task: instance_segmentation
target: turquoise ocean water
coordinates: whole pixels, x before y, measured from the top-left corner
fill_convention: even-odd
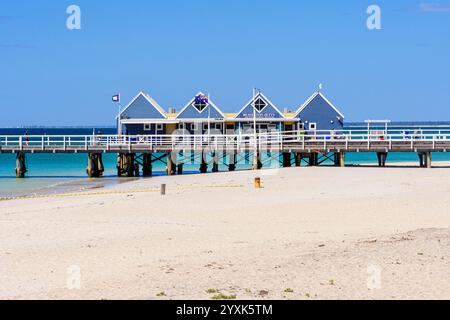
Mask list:
[[[100,179],[90,179],[86,177],[86,170],[87,158],[86,154],[27,154],[26,159],[28,171],[26,179],[15,179],[15,154],[0,154],[0,197],[11,196],[54,193],[71,192],[129,181],[129,178],[116,178],[116,154],[104,154],[103,159],[105,168],[104,177]],[[53,134],[92,134],[92,128],[52,129],[28,129],[28,135]],[[377,163],[376,153],[347,153],[345,163],[359,165]],[[388,163],[403,162],[418,162],[417,153],[389,153]],[[154,175],[165,175],[165,163],[159,162],[153,165]],[[0,135],[11,135],[24,134],[24,129],[0,129]],[[196,163],[192,165],[186,164],[183,169],[185,174],[191,174],[198,173],[199,165]],[[433,161],[450,161],[450,153],[437,153],[433,155]],[[237,166],[237,170],[251,169],[251,162],[242,160]],[[263,158],[264,166],[269,167],[277,167],[280,163]],[[115,128],[101,128],[102,134],[115,134]],[[219,170],[227,171],[226,165],[220,165]]]

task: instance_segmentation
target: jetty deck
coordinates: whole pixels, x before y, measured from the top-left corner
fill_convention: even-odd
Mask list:
[[[190,153],[211,154],[214,158],[213,167],[217,167],[219,159],[229,158],[228,163],[234,163],[237,154],[243,153],[252,154],[255,170],[263,167],[259,160],[260,155],[264,153],[277,153],[283,155],[282,166],[290,166],[293,154],[297,165],[305,158],[309,158],[308,165],[319,165],[321,156],[330,159],[333,153],[335,164],[341,166],[345,165],[345,152],[377,152],[380,166],[384,166],[389,152],[417,152],[420,160],[420,166],[431,167],[431,152],[450,152],[450,132],[431,132],[422,131],[412,134],[386,132],[382,133],[354,132],[307,132],[293,131],[291,132],[271,132],[236,134],[212,134],[194,135],[177,133],[173,134],[143,135],[130,136],[118,135],[79,135],[57,136],[50,135],[32,136],[0,136],[0,153],[17,153],[16,174],[22,176],[21,172],[26,171],[25,162],[25,153],[88,153],[91,164],[87,166],[93,167],[93,177],[102,173],[101,153],[117,153],[119,158],[118,163],[118,174],[125,173],[130,176],[132,171],[136,174],[139,170],[136,166],[147,167],[146,173],[151,170],[154,154],[166,154],[168,172],[174,173],[176,164],[180,172],[180,165],[175,158],[177,153]],[[208,164],[202,159],[200,172],[206,172],[204,168]],[[156,160],[161,161],[161,156],[157,156]],[[230,165],[230,171],[235,168]]]

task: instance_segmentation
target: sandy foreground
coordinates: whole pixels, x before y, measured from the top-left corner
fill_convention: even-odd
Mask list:
[[[108,188],[108,194],[0,202],[0,299],[210,299],[219,292],[225,295],[236,295],[237,299],[398,299],[424,298],[450,299],[450,168],[301,168],[152,178],[131,182]],[[134,192],[143,189],[156,190],[162,182],[167,184],[167,196],[162,196],[157,192]],[[254,176],[261,176],[264,189],[253,189]]]

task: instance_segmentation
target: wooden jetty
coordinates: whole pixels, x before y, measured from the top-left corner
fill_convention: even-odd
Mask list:
[[[0,153],[16,153],[16,176],[20,178],[24,177],[28,169],[25,162],[27,153],[87,153],[87,176],[92,177],[101,177],[104,171],[102,153],[117,153],[117,172],[119,176],[139,176],[141,171],[143,176],[151,176],[153,164],[157,161],[165,161],[168,175],[182,174],[184,163],[199,158],[199,172],[207,173],[208,165],[212,163],[212,172],[220,170],[218,164],[225,159],[229,170],[234,171],[239,157],[251,162],[253,169],[265,168],[260,156],[279,157],[282,167],[299,166],[303,163],[315,167],[328,160],[337,166],[345,166],[345,154],[349,152],[377,152],[379,166],[385,166],[388,154],[392,152],[414,152],[418,154],[419,163],[421,167],[431,168],[431,156],[433,152],[450,152],[450,133],[422,132],[411,135],[392,133],[376,134],[356,132],[318,131],[308,132],[298,130],[283,132],[265,132],[250,134],[211,134],[195,135],[174,133],[170,134],[136,135],[94,135],[52,136],[48,135],[36,136],[0,136]],[[206,161],[209,156],[213,161]]]

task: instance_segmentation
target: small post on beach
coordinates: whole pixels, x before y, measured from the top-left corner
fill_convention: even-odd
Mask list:
[[[27,171],[25,160],[25,153],[21,152],[18,152],[16,155],[16,170],[15,168],[17,178],[24,178]]]
[[[160,191],[161,195],[165,195],[166,193],[166,184],[161,184],[161,186]]]
[[[260,177],[256,177],[254,181],[254,185],[256,189],[260,189],[261,187],[261,179]]]

